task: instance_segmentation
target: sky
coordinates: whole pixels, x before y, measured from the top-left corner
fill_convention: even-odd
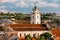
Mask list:
[[[52,13],[56,13],[60,14],[60,0],[0,0],[0,12],[6,12],[4,13],[9,12],[18,12],[27,13],[31,13],[33,8],[36,6],[38,9],[39,7],[39,11],[42,13],[47,13],[51,12]]]

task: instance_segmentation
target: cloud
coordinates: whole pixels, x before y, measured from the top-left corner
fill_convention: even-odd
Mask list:
[[[14,13],[17,11],[12,11],[4,9],[0,9],[0,12],[7,13],[7,12]]]
[[[16,6],[23,7],[28,7],[28,4],[23,1],[21,1],[16,3],[15,2]]]
[[[35,5],[40,8],[42,9],[45,8],[49,9],[50,7],[51,9],[55,8],[56,10],[60,8],[60,2],[59,4],[60,0],[0,0],[0,11],[17,11],[17,12],[22,11],[22,7],[24,11],[30,11],[32,9],[29,9],[35,6]],[[26,9],[27,7],[28,9],[29,10]],[[24,8],[25,8],[25,9],[24,10]],[[2,9],[3,10],[1,10],[1,9]],[[44,11],[45,11],[45,10],[44,9]],[[48,10],[47,9],[47,11],[48,11]]]
[[[15,0],[0,0],[0,2],[13,2],[17,0]]]
[[[57,2],[55,1],[60,1],[60,0],[53,0],[53,1]]]
[[[39,6],[46,7],[59,7],[59,5],[55,3],[49,3],[45,1],[44,2],[38,1],[40,2],[36,4]]]
[[[8,10],[4,9],[3,9],[1,10],[0,11],[1,12],[5,13],[10,12]]]
[[[59,8],[59,5],[55,3],[50,3],[52,4],[48,4],[49,6],[57,8],[58,6]]]
[[[5,6],[0,6],[0,9],[5,8]]]
[[[53,1],[52,3],[46,2],[48,1],[40,0],[22,0],[24,1],[21,6],[23,7],[24,6],[31,6],[29,5],[34,6],[36,6],[34,5],[41,7],[52,7],[56,8],[60,6],[55,2],[54,1],[54,0]],[[51,0],[51,1],[52,1],[53,0]],[[58,1],[60,0],[57,0]],[[21,3],[20,2],[20,4],[21,4]],[[55,1],[56,1],[56,0],[55,0]]]
[[[43,0],[28,0],[26,1],[33,2],[38,2]]]
[[[35,4],[40,7],[55,7],[55,8],[60,6],[54,1],[60,1],[58,0],[50,0],[54,2],[52,3],[48,3],[47,1],[41,0],[0,0],[2,2],[13,2],[13,4],[14,4],[18,7],[24,7],[35,6]]]

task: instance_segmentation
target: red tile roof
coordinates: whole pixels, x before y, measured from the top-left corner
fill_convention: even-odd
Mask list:
[[[35,24],[11,24],[10,27],[17,31],[39,31],[44,30],[48,30],[46,26],[47,25]]]
[[[60,40],[60,37],[56,37],[56,38],[53,39],[55,40]]]
[[[20,27],[29,27],[27,26],[34,27],[39,27],[43,25],[37,24],[12,24],[9,26],[13,27],[17,27],[15,26]]]
[[[56,37],[60,37],[60,29],[51,29],[52,34],[56,36]]]

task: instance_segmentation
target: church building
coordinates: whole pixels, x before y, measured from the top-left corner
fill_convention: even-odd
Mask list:
[[[49,28],[48,30],[47,25],[43,24],[41,24],[41,16],[38,8],[35,6],[33,9],[32,13],[31,14],[31,21],[30,19],[31,24],[10,24],[10,28],[12,28],[14,30],[13,33],[17,33],[18,37],[23,37],[24,37],[25,33],[27,35],[30,34],[33,38],[33,34],[39,35],[38,34],[40,35],[46,32],[49,32]],[[8,33],[9,35],[9,32]],[[10,33],[11,33],[11,32],[10,31]],[[22,36],[20,36],[20,35],[21,35]]]

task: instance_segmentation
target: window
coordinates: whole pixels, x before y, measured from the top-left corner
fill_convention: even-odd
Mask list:
[[[34,19],[34,16],[33,17]]]
[[[24,36],[26,36],[26,33],[24,33]]]
[[[39,14],[38,12],[37,14]]]
[[[39,18],[39,16],[36,17]]]
[[[33,12],[32,14],[34,14]]]
[[[22,36],[20,32],[20,38]]]
[[[34,24],[34,23],[35,22],[31,23]]]

